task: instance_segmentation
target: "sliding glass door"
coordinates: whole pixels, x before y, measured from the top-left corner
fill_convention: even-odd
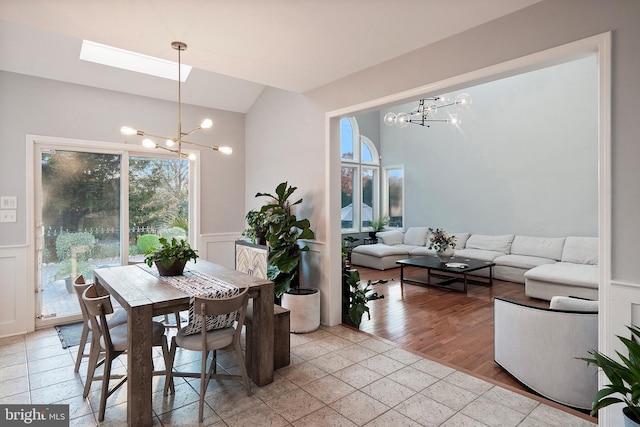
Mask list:
[[[155,245],[160,237],[188,238],[189,208],[189,183],[190,169],[189,161],[172,158],[148,157],[138,153],[118,152],[100,152],[89,147],[48,146],[38,145],[39,154],[36,184],[37,261],[36,324],[41,325],[63,323],[80,317],[80,309],[71,283],[80,273],[92,281],[94,268],[144,261],[144,251]]]

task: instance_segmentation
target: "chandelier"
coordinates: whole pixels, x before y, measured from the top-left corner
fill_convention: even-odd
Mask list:
[[[459,125],[461,121],[456,114],[449,114],[444,118],[440,118],[436,116],[437,110],[457,105],[461,108],[467,107],[471,103],[471,99],[469,95],[465,93],[460,93],[453,102],[448,100],[444,97],[435,97],[420,99],[418,106],[413,109],[410,113],[401,112],[397,114],[393,112],[387,113],[383,119],[384,123],[390,126],[395,125],[401,128],[405,127],[410,123],[430,127],[429,122],[445,122],[454,125]]]
[[[168,137],[153,134],[126,126],[121,127],[121,134],[126,135],[134,135],[151,137],[165,140],[165,145],[161,145],[149,138],[143,139],[142,144],[145,148],[157,148],[172,152],[177,154],[179,158],[187,158],[194,161],[196,157],[192,152],[188,154],[183,152],[183,144],[189,144],[214,150],[228,155],[232,154],[232,148],[224,146],[212,146],[200,144],[184,140],[183,138],[201,129],[207,129],[212,127],[213,123],[211,119],[205,119],[198,127],[187,132],[182,132],[181,113],[181,52],[187,49],[186,43],[175,41],[171,43],[172,48],[178,51],[178,131],[176,137]]]

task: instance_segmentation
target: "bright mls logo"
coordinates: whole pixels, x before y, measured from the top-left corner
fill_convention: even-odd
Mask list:
[[[54,427],[69,427],[69,405],[18,405],[0,405],[0,426],[12,426],[25,425]]]

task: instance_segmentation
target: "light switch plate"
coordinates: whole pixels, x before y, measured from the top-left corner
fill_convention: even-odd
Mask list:
[[[10,210],[2,209],[4,210],[0,210],[0,222],[16,222],[17,218],[16,217],[16,210]]]
[[[1,197],[0,198],[0,209],[16,209],[17,207],[17,197],[15,196],[3,196]]]

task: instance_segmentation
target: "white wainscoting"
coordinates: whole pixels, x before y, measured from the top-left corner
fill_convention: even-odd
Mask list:
[[[34,330],[33,285],[33,273],[30,273],[27,267],[28,261],[28,256],[27,246],[2,246],[0,250],[0,296],[0,337],[22,334]]]
[[[235,241],[241,238],[241,232],[230,232],[228,233],[224,233],[206,234],[200,235],[199,242],[199,248],[198,253],[201,258],[231,269],[235,269]]]

